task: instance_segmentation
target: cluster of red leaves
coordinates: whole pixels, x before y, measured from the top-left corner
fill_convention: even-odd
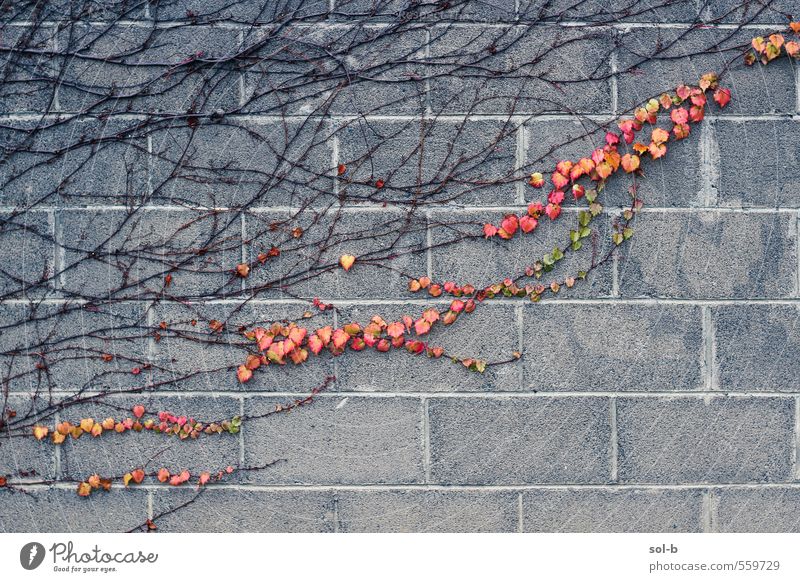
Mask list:
[[[535,231],[543,214],[553,221],[560,216],[562,205],[567,196],[567,187],[576,203],[591,191],[577,181],[584,178],[601,185],[620,169],[627,173],[639,172],[643,157],[649,156],[653,160],[663,157],[667,150],[666,144],[671,139],[682,140],[690,135],[690,122],[697,123],[703,120],[707,103],[706,92],[713,91],[713,98],[721,108],[730,101],[730,90],[719,87],[716,73],[708,73],[701,78],[698,86],[692,87],[680,85],[673,94],[664,93],[658,99],[652,98],[642,107],[635,109],[633,119],[623,119],[618,122],[620,133],[610,131],[606,133],[604,145],[595,149],[591,154],[576,161],[560,160],[549,177],[553,189],[548,193],[546,206],[543,202],[532,202],[524,215],[507,214],[498,226],[487,222],[482,229],[486,238],[497,236],[503,239],[512,239],[516,233],[529,234]],[[671,109],[670,118],[674,125],[670,132],[658,127],[653,127],[648,142],[635,141],[637,134],[648,124],[653,125],[657,123],[659,110],[666,111]],[[529,183],[535,188],[542,188],[545,184],[544,176],[539,171],[530,176]],[[621,153],[620,148],[623,141],[632,151]]]
[[[157,416],[144,419],[145,409],[143,405],[137,405],[132,408],[133,416],[117,420],[109,417],[101,421],[90,418],[81,419],[78,423],[63,421],[56,425],[52,431],[50,427],[36,424],[32,429],[34,437],[38,440],[42,440],[50,435],[53,444],[62,444],[68,435],[76,440],[86,433],[96,437],[101,436],[104,432],[121,434],[130,431],[140,432],[144,430],[167,435],[176,435],[181,439],[191,438],[195,439],[201,434],[221,434],[225,432],[234,434],[240,431],[241,420],[239,417],[219,422],[203,423],[187,416],[177,416],[167,411],[158,412]]]

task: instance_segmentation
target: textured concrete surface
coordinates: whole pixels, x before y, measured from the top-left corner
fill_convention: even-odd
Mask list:
[[[525,358],[477,376],[445,361],[364,353],[357,360],[322,358],[307,366],[259,372],[246,387],[235,382],[230,369],[241,360],[241,337],[231,332],[229,345],[206,346],[190,320],[228,319],[230,331],[242,324],[297,317],[303,308],[287,294],[273,289],[234,311],[244,297],[272,274],[256,272],[245,283],[216,268],[272,245],[270,223],[289,216],[293,206],[317,191],[369,192],[371,188],[314,175],[318,168],[345,162],[351,180],[383,179],[398,199],[456,169],[475,180],[512,179],[528,163],[546,169],[552,161],[583,153],[602,139],[602,130],[575,140],[633,104],[719,66],[731,53],[686,57],[721,42],[721,51],[784,23],[776,11],[761,12],[746,30],[729,39],[720,28],[687,31],[697,16],[738,23],[753,16],[734,1],[678,2],[609,20],[606,2],[493,0],[469,3],[456,31],[431,18],[428,28],[352,54],[355,62],[407,57],[407,65],[384,72],[395,83],[339,92],[317,127],[297,123],[330,89],[323,77],[290,97],[288,121],[245,113],[233,122],[197,128],[192,161],[182,161],[188,130],[158,130],[95,146],[91,163],[35,211],[11,215],[81,165],[87,152],[78,150],[0,190],[0,294],[65,267],[42,305],[28,305],[19,292],[0,305],[0,318],[32,320],[20,337],[0,333],[0,346],[11,351],[54,335],[67,356],[79,337],[83,348],[112,351],[115,342],[125,342],[125,351],[156,364],[144,373],[160,388],[136,400],[202,417],[265,413],[336,375],[335,385],[310,407],[249,422],[240,434],[208,437],[164,452],[158,461],[193,468],[279,461],[272,469],[210,486],[193,504],[160,520],[158,530],[243,531],[628,531],[800,531],[800,331],[798,67],[786,62],[732,74],[732,104],[649,168],[639,190],[647,203],[629,245],[572,293],[543,303],[493,302],[440,338],[449,351],[493,359],[524,351]],[[450,183],[437,196],[463,195],[456,205],[426,208],[427,227],[406,233],[398,245],[441,244],[424,255],[407,255],[391,264],[405,272],[480,285],[501,278],[557,242],[560,234],[541,224],[540,236],[508,242],[450,241],[530,201],[537,192],[514,185]],[[71,485],[32,488],[29,494],[0,489],[0,531],[127,530],[190,499],[195,492],[152,484],[78,499]],[[0,474],[25,470],[46,478],[79,478],[96,471],[116,474],[147,463],[159,443],[127,435],[119,440],[69,442],[57,452],[26,439],[0,438]],[[201,221],[182,229],[189,206],[225,207],[255,200],[245,213],[216,212],[225,240],[211,251],[207,268],[195,262],[176,271],[171,300],[150,309],[133,300],[148,275],[164,269],[144,251],[133,277],[143,282],[120,290],[123,266],[112,258],[121,241],[150,241],[180,252],[203,241],[212,225]],[[182,111],[199,96],[206,111],[242,102],[293,72],[272,61],[267,69],[218,69],[211,78],[160,78],[158,68],[140,67],[122,85],[155,82],[154,94],[135,101],[140,111]],[[248,19],[270,21],[272,3],[183,0],[126,13],[127,19],[184,18],[188,9],[231,19],[230,28],[197,26],[195,32],[161,31],[162,56],[175,63],[177,47],[220,55],[240,47]],[[408,293],[398,273],[367,266],[345,277],[337,270],[322,276],[325,299],[339,302],[340,315],[316,315],[318,325],[406,313],[424,303]],[[346,210],[331,232],[324,228],[330,262],[344,252],[379,253],[401,224],[402,212],[367,204]],[[535,72],[569,69],[588,81],[555,89],[525,75],[497,78],[458,71],[460,58],[493,43],[508,47],[506,66],[536,61]],[[0,84],[1,145],[17,144],[26,122],[52,100],[37,80],[13,75]],[[318,24],[320,40],[349,43],[352,18],[367,14],[378,25],[390,24],[408,3],[335,0],[336,13]],[[122,302],[98,312],[82,309],[68,315],[66,326],[53,330],[37,317],[74,291],[105,298],[111,288]],[[3,182],[41,159],[36,150],[82,132],[81,123],[108,123],[103,132],[116,133],[114,122],[72,120],[45,133],[30,152],[0,166]],[[59,390],[78,391],[98,371],[94,363],[64,360],[49,371]],[[2,362],[12,408],[26,411],[38,381],[13,378],[26,356]],[[159,342],[124,339],[124,327],[144,322],[167,322],[172,330]],[[128,361],[104,366],[99,388],[121,391],[130,385]],[[89,51],[110,50],[91,41],[97,24],[120,15],[112,2],[80,31]],[[101,88],[115,84],[122,66],[98,61],[87,71]],[[617,218],[630,184],[623,179],[609,191],[605,224]],[[87,106],[86,96],[60,86],[55,104],[64,111]],[[108,253],[70,269],[77,249],[92,248],[107,238]],[[422,55],[438,73],[455,71],[426,83],[411,79]],[[117,53],[136,40],[136,27],[114,25]],[[281,2],[308,15],[325,14],[330,2]],[[479,159],[464,163],[489,132],[503,138]],[[58,33],[47,26],[36,32],[40,46],[58,46]],[[185,301],[216,289],[234,299],[209,303]],[[249,102],[258,111],[281,105],[274,92]],[[522,35],[516,26],[545,18],[540,35]],[[418,148],[431,110],[445,116]],[[30,56],[28,71],[60,66]],[[86,404],[86,413],[98,418],[109,412],[103,404]],[[130,222],[125,207],[132,202],[147,206]],[[580,125],[563,108],[593,114]],[[374,235],[353,250],[350,239],[366,231]],[[795,1],[773,1],[775,10],[796,10]],[[294,290],[314,297],[317,283]],[[368,110],[368,123],[348,116]],[[204,79],[214,91],[197,96]],[[590,22],[589,31],[565,25]],[[553,16],[569,9],[561,25]],[[132,398],[114,397],[127,408]],[[158,192],[146,184],[166,182]]]

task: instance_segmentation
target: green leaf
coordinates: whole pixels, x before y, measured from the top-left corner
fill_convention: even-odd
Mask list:
[[[552,266],[554,262],[553,256],[552,258],[550,254],[547,254],[543,256],[542,261],[546,271],[548,267],[552,267]]]
[[[587,227],[583,227],[580,231],[580,238],[584,238],[588,237],[591,233],[591,229]]]
[[[578,241],[580,237],[579,232],[575,230],[570,230],[570,241],[574,243]]]
[[[560,248],[555,246],[552,252],[552,258],[556,261],[563,259],[564,255]]]
[[[623,235],[617,232],[612,235],[612,241],[613,241],[615,245],[620,245],[623,241]]]
[[[592,203],[596,200],[597,196],[597,191],[594,189],[590,189],[585,192],[585,196],[588,202]]]
[[[603,206],[598,203],[592,203],[589,208],[592,215],[592,216],[596,216],[602,212]]]
[[[590,222],[592,218],[590,213],[585,211],[580,211],[579,216],[579,222],[580,226],[584,227],[588,225]]]
[[[573,251],[577,251],[581,249],[579,248],[582,248],[582,242],[580,241],[576,241],[572,243],[571,247]]]
[[[623,231],[623,236],[624,240],[627,240],[633,236],[634,232],[633,228],[629,227],[626,227]]]

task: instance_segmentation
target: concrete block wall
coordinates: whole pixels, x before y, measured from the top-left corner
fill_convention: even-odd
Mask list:
[[[475,376],[449,364],[395,354],[321,360],[298,369],[269,370],[240,386],[227,368],[241,361],[241,345],[204,347],[186,335],[156,342],[125,339],[124,326],[225,318],[228,326],[300,316],[303,303],[278,292],[263,293],[235,311],[259,279],[232,280],[216,270],[256,251],[241,239],[265,234],[267,224],[314,190],[337,192],[344,185],[325,176],[278,184],[244,213],[232,216],[207,272],[185,274],[174,288],[176,298],[231,291],[231,299],[150,303],[134,299],[138,286],[115,293],[113,307],[73,314],[69,330],[103,346],[123,342],[127,351],[158,363],[148,374],[157,388],[135,398],[119,396],[85,407],[95,419],[136,402],[204,417],[260,413],[305,393],[333,373],[337,382],[311,406],[247,423],[239,435],[181,443],[167,451],[161,462],[194,470],[229,464],[259,464],[282,459],[275,467],[210,486],[192,505],[158,520],[159,531],[575,531],[800,531],[800,132],[798,66],[784,62],[731,73],[733,100],[726,111],[715,110],[691,138],[671,149],[666,159],[649,165],[640,190],[646,205],[631,242],[581,289],[538,304],[514,300],[491,301],[441,340],[447,347],[492,360],[522,350],[522,360]],[[606,2],[470,1],[454,26],[443,17],[353,59],[379,58],[381,51],[420,55],[441,72],[478,42],[508,44],[507,59],[585,75],[589,81],[559,89],[515,75],[480,81],[455,69],[454,75],[342,93],[325,116],[308,164],[348,163],[352,175],[369,177],[373,166],[396,169],[390,181],[402,186],[439,165],[445,143],[468,149],[490,132],[505,132],[492,154],[468,172],[510,178],[587,150],[603,133],[572,141],[635,103],[719,66],[731,52],[680,58],[721,42],[733,46],[784,24],[791,2],[772,1],[774,9],[752,15],[730,2],[632,2],[629,16],[611,12]],[[32,320],[24,338],[0,337],[4,350],[53,332],[34,315],[30,295],[46,299],[35,310],[57,309],[73,291],[101,299],[120,286],[119,273],[103,262],[68,269],[76,248],[94,246],[93,236],[164,236],[162,243],[182,250],[202,239],[208,224],[173,232],[195,204],[227,209],[250,199],[263,167],[282,163],[264,143],[286,138],[284,119],[267,112],[276,96],[266,93],[222,126],[201,126],[193,138],[201,158],[219,162],[211,185],[195,185],[167,172],[189,130],[129,135],[129,143],[95,149],[91,167],[33,209],[2,223],[0,291],[14,293],[1,305],[4,321]],[[0,489],[0,531],[126,530],[187,501],[193,492],[149,483],[80,500],[69,484],[30,488],[31,495]],[[81,440],[55,450],[30,440],[0,439],[0,473],[32,470],[53,478],[82,478],[94,472],[117,474],[147,461],[159,443],[128,434],[121,439]],[[181,1],[95,10],[83,25],[90,40],[93,28],[124,11],[121,43],[154,18],[182,21],[188,11],[222,14],[226,21],[165,42],[223,55],[253,32],[242,21],[271,18],[264,2],[205,2]],[[486,285],[548,246],[536,240],[504,248],[471,241],[431,249],[392,264],[406,272]],[[335,302],[342,311],[331,323],[399,314],[434,302],[407,293],[401,278],[379,270],[355,270],[299,292]],[[480,187],[424,212],[424,228],[407,233],[409,247],[446,240],[442,223],[482,224],[533,199],[529,187],[511,184]],[[407,3],[333,0],[290,4],[304,14],[325,14],[316,24],[320,37],[361,17],[377,27],[391,25]],[[279,69],[217,72],[208,109],[246,102]],[[4,144],[44,107],[48,96],[36,91],[1,100]],[[4,216],[50,190],[56,169],[49,168],[3,188],[0,199]],[[342,233],[394,224],[392,210],[366,204],[346,209]],[[178,110],[194,98],[193,79],[171,80],[166,92],[136,105],[144,110]],[[96,364],[65,362],[52,372],[58,394],[80,389]],[[10,407],[26,411],[37,385],[9,379]],[[85,97],[58,86],[49,102],[56,112],[85,107]],[[606,221],[620,212],[627,196],[624,185],[608,189]],[[296,95],[288,120],[302,122],[318,94]],[[27,292],[19,282],[63,271],[50,289]],[[131,381],[120,363],[101,379],[113,392]],[[363,111],[380,148],[364,157],[371,139],[350,122]],[[424,155],[417,151],[421,124],[439,124]],[[33,160],[33,153],[0,167],[5,182]],[[120,73],[106,62],[90,72],[101,86]],[[592,34],[551,54],[549,39],[567,40],[579,30]],[[129,198],[145,205],[136,224],[124,223]],[[678,36],[667,58],[637,62]],[[253,181],[230,184],[227,172],[252,173]],[[160,269],[144,261],[137,265],[140,280]],[[58,46],[58,34],[43,27],[41,42]],[[99,122],[88,117],[56,129],[76,135],[75,124]],[[381,251],[380,235],[356,251]],[[9,84],[34,81],[10,76],[0,88],[13,94]],[[171,376],[196,372],[190,382],[170,383]],[[697,18],[715,23],[703,31],[690,29]],[[451,137],[468,112],[463,136]],[[239,126],[268,137],[257,141]],[[564,107],[583,114],[583,126]]]

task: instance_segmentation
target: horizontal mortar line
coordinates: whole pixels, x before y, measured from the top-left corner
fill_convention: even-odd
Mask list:
[[[330,391],[319,393],[313,397],[323,399],[354,398],[363,397],[367,398],[452,399],[477,399],[500,400],[556,398],[606,398],[615,397],[619,399],[648,397],[657,398],[670,397],[696,399],[717,399],[728,398],[739,399],[780,397],[789,400],[800,394],[800,390],[783,392],[767,391],[760,392],[727,390],[637,391],[563,391],[540,389],[536,391],[473,392],[365,391]],[[232,390],[149,390],[145,388],[140,391],[128,393],[100,392],[86,391],[80,397],[127,398],[145,396],[178,398],[187,397],[234,397],[238,398],[267,397],[286,399],[304,398],[311,390],[291,392]],[[47,394],[74,395],[74,390],[52,388]],[[12,389],[10,393],[20,396],[30,395],[30,391],[16,391]]]
[[[785,21],[740,24],[730,23],[717,23],[701,21],[681,21],[666,23],[656,23],[644,21],[617,21],[611,22],[584,20],[572,20],[566,21],[517,18],[503,22],[490,22],[466,18],[450,21],[447,17],[437,18],[435,13],[425,13],[428,17],[408,21],[427,28],[473,27],[492,28],[547,28],[554,27],[569,28],[582,27],[624,29],[630,28],[679,29],[690,29],[701,25],[707,29],[734,30],[743,29],[760,30],[778,27],[782,30],[788,28]],[[151,17],[143,17],[139,19],[97,20],[82,20],[73,24],[106,27],[110,25],[163,29],[176,28],[212,28],[239,31],[262,31],[275,26],[281,21],[248,23],[231,20],[222,20],[211,23],[192,24],[191,20],[177,20],[173,19],[155,20]],[[317,20],[309,17],[307,21],[295,23],[295,28],[315,30],[322,28],[334,28],[351,29],[355,27],[351,23],[324,18]],[[398,24],[398,19],[378,15],[370,18],[369,24],[360,23],[363,28],[382,28]],[[5,25],[21,27],[46,26],[53,27],[63,25],[64,21],[44,20],[37,22],[26,20],[6,22]],[[336,13],[338,17],[345,18],[346,14]]]
[[[371,212],[383,212],[388,215],[399,214],[406,214],[410,209],[398,204],[387,208],[380,203],[366,203],[362,204],[348,204],[340,206],[317,206],[302,208],[286,206],[263,206],[242,208],[228,207],[193,207],[165,204],[146,204],[135,207],[136,211],[186,212],[191,213],[241,212],[248,216],[256,216],[273,213],[285,213],[312,212],[316,210],[341,211],[350,213]],[[702,213],[737,214],[800,214],[800,207],[766,207],[700,206],[650,207],[645,205],[639,212],[646,214],[661,213]],[[427,211],[433,213],[465,213],[472,214],[482,212],[518,212],[527,206],[527,202],[511,205],[470,206],[450,203],[432,205]],[[80,212],[130,212],[130,207],[125,205],[104,204],[90,205],[39,205],[21,212]],[[609,215],[621,213],[630,208],[626,206],[606,206],[602,213]],[[20,207],[0,205],[0,214],[9,214],[20,211]],[[586,207],[566,206],[561,209],[568,214],[586,210]]]
[[[607,305],[611,306],[638,305],[664,306],[670,305],[715,306],[761,305],[800,306],[800,298],[784,298],[780,299],[762,298],[697,299],[691,298],[638,298],[607,297],[599,298],[548,299],[534,304],[529,299],[517,298],[486,299],[482,303],[488,305],[506,305],[531,304],[533,309],[549,305]],[[155,298],[143,299],[120,299],[98,300],[51,298],[32,301],[37,304],[54,305],[70,304],[79,305],[93,305],[103,301],[110,301],[112,305],[123,304],[140,304],[151,305],[155,303],[165,306],[182,305],[182,306],[227,305],[234,306],[246,302],[251,305],[286,305],[305,306],[311,303],[312,299],[249,299],[246,295],[231,299],[193,299],[185,301]],[[402,299],[341,299],[318,297],[322,303],[332,303],[336,306],[413,305],[425,306],[433,304],[442,305],[449,305],[454,298]],[[6,299],[0,301],[0,305],[31,305],[32,299]]]
[[[783,483],[772,482],[768,483],[743,482],[727,483],[704,482],[680,484],[646,483],[607,484],[568,483],[558,484],[493,484],[489,485],[473,484],[312,484],[287,484],[265,485],[224,483],[209,483],[203,488],[222,490],[232,490],[274,492],[284,492],[369,491],[383,492],[396,491],[468,491],[495,492],[528,491],[602,490],[607,491],[648,490],[659,491],[666,490],[683,491],[715,489],[724,490],[740,490],[791,489],[800,491],[800,483],[787,482]],[[74,491],[75,483],[58,482],[51,484],[28,484],[21,480],[15,483],[30,489],[57,489]],[[158,491],[182,491],[179,487],[163,484],[148,484],[137,485],[135,489]]]
[[[446,114],[437,115],[433,114],[410,115],[406,114],[369,114],[365,115],[347,114],[308,114],[290,113],[279,115],[252,113],[227,113],[222,117],[234,121],[245,121],[253,123],[275,123],[284,122],[288,119],[307,120],[327,120],[332,123],[357,121],[376,122],[386,121],[391,122],[431,121],[460,122],[467,120],[479,120],[508,121],[512,123],[532,122],[593,120],[602,125],[610,123],[621,117],[609,112],[600,114],[576,113],[517,113],[509,115],[482,113]],[[21,113],[0,115],[0,121],[62,121],[66,115],[74,117],[71,121],[82,123],[93,121],[99,116],[76,111],[63,111],[52,113]],[[705,119],[711,121],[730,121],[734,122],[753,121],[800,121],[800,113],[788,113],[781,114],[759,114],[755,115],[706,113]],[[107,114],[103,116],[114,120],[143,121],[155,122],[180,119],[180,116],[189,116],[186,112],[177,111],[170,113],[159,114],[135,113]],[[215,122],[209,125],[221,125]]]

